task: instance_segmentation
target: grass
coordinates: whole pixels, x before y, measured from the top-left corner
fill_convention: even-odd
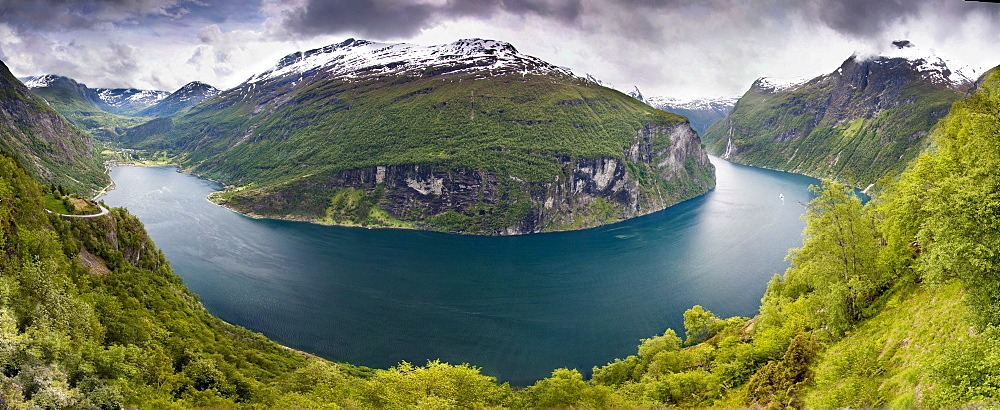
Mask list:
[[[51,212],[67,215],[79,215],[97,213],[99,207],[88,200],[71,195],[63,196],[57,194],[49,193],[42,196],[43,206]]]
[[[859,326],[846,337],[827,350],[815,366],[815,385],[811,388],[806,400],[807,407],[880,406],[891,408],[908,408],[928,406],[923,400],[934,395],[936,388],[933,366],[945,358],[946,346],[970,342],[979,337],[973,327],[967,306],[963,301],[963,291],[960,282],[954,281],[944,285],[911,285],[884,296],[885,302],[881,313]]]
[[[63,214],[72,214],[72,212],[66,207],[66,203],[63,201],[62,197],[55,194],[47,194],[42,197],[43,201],[44,208],[52,212]]]
[[[723,120],[713,124],[703,136],[709,151],[718,155],[725,152],[730,136],[740,152],[732,159],[741,163],[828,178],[855,186],[866,186],[891,173],[898,173],[927,146],[930,129],[948,112],[950,105],[962,97],[961,93],[938,85],[909,82],[898,89],[876,97],[857,90],[845,98],[842,94],[852,92],[837,82],[832,75],[812,81],[799,88],[772,94],[749,90],[730,115],[732,130]],[[832,103],[828,100],[835,95],[842,99]]]
[[[351,225],[421,226],[429,229],[463,232],[498,232],[522,222],[531,214],[532,195],[542,186],[569,175],[575,160],[595,158],[623,158],[642,127],[653,125],[675,125],[685,121],[684,117],[656,110],[624,94],[573,77],[558,75],[529,75],[515,74],[478,77],[393,77],[354,80],[306,78],[296,85],[277,81],[269,85],[234,89],[173,119],[159,119],[132,129],[122,140],[126,146],[137,149],[169,151],[186,171],[236,187],[253,187],[223,192],[213,197],[236,209],[255,214]],[[345,171],[368,169],[378,166],[428,166],[438,174],[472,170],[489,176],[495,196],[476,198],[456,209],[428,213],[428,207],[411,206],[401,215],[389,215],[383,199],[369,186],[364,194],[342,190],[343,186],[330,186]],[[643,193],[681,200],[703,192],[659,192],[666,186],[656,172],[647,172],[640,182]],[[670,146],[669,133],[657,131],[649,142],[653,150]],[[607,204],[595,211],[591,222],[611,220]]]

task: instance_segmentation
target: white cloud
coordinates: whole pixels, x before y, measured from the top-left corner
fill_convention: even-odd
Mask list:
[[[834,4],[826,0],[762,0],[758,1],[710,0],[694,3],[674,0],[510,1],[484,6],[471,0],[423,0],[418,4],[432,9],[426,20],[405,20],[409,24],[423,24],[415,36],[371,38],[380,41],[403,41],[427,45],[453,42],[458,38],[481,37],[509,41],[521,51],[595,76],[624,90],[636,85],[647,95],[686,97],[742,94],[757,77],[808,77],[830,72],[855,51],[880,48],[891,40],[906,38],[943,56],[975,66],[992,66],[1000,62],[1000,44],[991,40],[1000,37],[1000,26],[994,23],[999,12],[937,0],[909,2],[886,0],[897,9],[884,5],[868,6],[861,0]],[[216,11],[203,18],[198,15],[199,6],[221,3],[174,0],[134,0],[118,9],[105,5],[98,16],[76,15],[77,20],[52,17],[39,26],[0,24],[0,55],[18,76],[52,73],[70,76],[95,87],[128,86],[173,90],[194,79],[226,89],[271,66],[285,54],[338,42],[349,36],[365,38],[354,32],[331,28],[328,33],[308,36],[282,24],[306,6],[310,0],[263,0],[250,11],[241,2],[227,5],[241,8],[243,20],[226,20],[227,13]],[[33,12],[24,15],[45,20]],[[81,18],[92,24],[75,22]]]

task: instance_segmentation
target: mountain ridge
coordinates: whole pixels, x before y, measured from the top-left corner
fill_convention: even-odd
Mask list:
[[[480,234],[514,234],[589,227],[644,214],[701,194],[714,185],[713,171],[697,137],[683,117],[662,112],[536,58],[520,54],[508,43],[474,38],[436,46],[379,43],[350,39],[327,47],[289,54],[272,68],[172,119],[158,120],[132,130],[122,141],[135,148],[168,149],[178,154],[185,169],[232,186],[215,199],[241,211],[265,216],[341,224],[411,227]]]
[[[165,117],[172,116],[184,110],[200,103],[220,93],[220,90],[208,84],[198,81],[192,81],[173,92],[159,99],[153,104],[138,112],[136,116],[153,117]]]
[[[835,179],[862,187],[871,185],[891,172],[898,172],[928,144],[929,132],[938,120],[946,115],[951,104],[964,96],[971,84],[960,77],[951,82],[952,74],[942,60],[913,56],[922,54],[905,55],[873,56],[853,55],[832,72],[803,82],[795,81],[783,84],[766,78],[758,79],[740,99],[727,117],[709,127],[704,136],[709,151],[724,158],[745,164]]]
[[[6,64],[0,61],[0,125],[0,150],[10,151],[31,174],[48,184],[61,185],[85,195],[102,188],[110,182],[92,144],[90,136],[75,128],[47,102],[36,95],[10,72]]]

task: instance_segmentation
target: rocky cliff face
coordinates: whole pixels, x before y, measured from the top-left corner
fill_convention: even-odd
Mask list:
[[[274,67],[170,119],[134,128],[122,142],[136,148],[166,149],[177,153],[187,171],[229,185],[216,199],[239,211],[264,216],[336,224],[403,227],[478,234],[510,234],[584,228],[645,214],[706,192],[715,182],[700,141],[684,117],[658,110],[619,92],[572,75],[568,71],[519,52],[508,43],[473,38],[431,47],[352,40],[284,58]]]
[[[409,227],[491,235],[511,235],[586,228],[648,214],[702,194],[715,186],[714,169],[705,153],[698,136],[687,123],[680,122],[672,125],[647,125],[636,132],[634,143],[617,158],[555,158],[562,170],[554,180],[542,183],[529,183],[509,175],[465,168],[447,168],[423,165],[376,166],[339,172],[323,178],[303,180],[269,193],[231,196],[221,202],[238,210],[256,215],[289,219],[320,220],[331,215],[357,215],[359,203],[367,201],[373,208],[365,211],[365,218],[375,211],[380,211]],[[347,189],[365,198],[358,202],[330,203],[328,194],[334,197]],[[326,222],[346,224],[372,222],[366,218],[348,220],[334,218]],[[654,147],[654,138],[668,135],[670,144]],[[297,192],[324,192],[305,200]]]
[[[32,93],[10,73],[6,66],[0,61],[0,149],[13,153],[27,170],[44,183],[62,185],[82,194],[88,194],[110,182],[92,146],[90,137],[72,126],[43,100]]]
[[[782,85],[768,79],[757,80],[737,103],[725,120],[716,123],[703,135],[709,151],[736,162],[830,178],[864,187],[893,171],[899,171],[926,146],[930,129],[946,114],[952,103],[962,97],[970,85],[963,77],[951,72],[943,61],[934,57],[899,56],[891,54],[871,57],[852,56],[832,73],[799,83]],[[909,49],[898,52],[913,54]]]

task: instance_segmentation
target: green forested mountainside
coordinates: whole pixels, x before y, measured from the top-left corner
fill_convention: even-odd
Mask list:
[[[668,109],[660,108],[672,113],[684,116],[689,119],[690,122],[693,129],[699,133],[699,135],[705,135],[709,127],[713,124],[726,116],[726,113],[713,109],[699,109],[677,108]]]
[[[596,369],[588,388],[597,391],[604,386],[614,386],[612,397],[627,397],[682,406],[853,407],[936,407],[961,405],[988,406],[1000,403],[1000,287],[995,279],[1000,265],[1000,102],[1000,68],[987,73],[974,95],[956,104],[933,132],[934,147],[911,163],[906,172],[881,195],[864,206],[848,187],[827,182],[817,189],[818,197],[807,206],[804,247],[790,251],[791,268],[771,280],[757,316],[747,321],[737,318],[723,321],[698,306],[685,313],[686,343],[705,341],[685,349],[673,330],[640,344],[638,354]],[[588,403],[580,396],[561,403],[566,405]]]
[[[48,102],[51,107],[61,114],[75,126],[90,133],[96,137],[111,141],[116,139],[128,128],[136,126],[151,120],[147,117],[137,117],[122,115],[112,112],[111,108],[97,97],[96,93],[85,86],[67,77],[51,76],[54,80],[48,86],[31,89],[31,91]]]
[[[274,84],[245,84],[198,105],[180,117],[154,121],[129,131],[122,142],[132,148],[172,150],[187,170],[231,186],[218,199],[237,210],[259,215],[359,225],[404,226],[472,233],[498,233],[517,225],[526,232],[591,226],[649,212],[701,194],[714,185],[712,169],[695,137],[671,133],[687,123],[683,117],[657,110],[616,91],[563,74],[539,75],[520,73],[417,77],[399,76],[353,79],[331,78],[284,79]],[[627,186],[638,186],[637,192],[616,191],[628,205],[619,205],[613,196],[574,206],[581,219],[569,222],[552,222],[541,217],[549,207],[560,208],[559,198],[547,201],[556,184],[574,180],[578,171],[592,173],[608,164],[588,164],[584,159],[615,159],[616,183],[627,175]],[[397,174],[401,188],[426,182],[432,188],[434,179],[449,181],[467,177],[460,189],[474,188],[467,198],[457,198],[452,186],[415,200],[399,200],[404,195],[349,173],[370,171],[374,181],[377,166],[390,178]],[[636,146],[636,157],[651,152],[657,161],[627,158],[631,146]],[[676,175],[664,175],[663,167],[682,169]],[[662,156],[679,158],[676,165]]]
[[[137,148],[172,149],[185,155],[185,164],[209,178],[234,182],[253,178],[257,184],[270,185],[302,175],[383,165],[424,164],[500,170],[525,180],[544,182],[560,171],[556,157],[623,157],[623,149],[630,145],[638,128],[645,123],[671,123],[683,121],[683,117],[655,110],[616,91],[575,79],[521,74],[463,80],[459,78],[373,78],[360,81],[318,81],[306,87],[268,91],[250,90],[248,84],[231,90],[169,122],[161,119],[151,131],[142,126],[127,135],[126,144]]]
[[[474,367],[430,362],[424,366],[401,365],[387,370],[375,370],[330,362],[286,349],[260,335],[211,317],[175,275],[138,220],[123,209],[113,209],[110,215],[94,218],[64,218],[43,212],[41,186],[20,167],[12,155],[0,152],[0,408],[118,408],[129,405],[145,408],[329,408],[486,407],[516,405],[518,401],[510,387],[482,374]]]
[[[30,173],[47,184],[59,185],[79,193],[87,195],[107,185],[110,181],[91,142],[90,136],[73,127],[42,99],[34,95],[17,79],[10,72],[6,65],[0,62],[0,150],[13,153]]]
[[[388,370],[372,370],[327,362],[283,349],[258,335],[224,323],[205,312],[172,272],[134,217],[119,209],[103,219],[67,220],[41,212],[41,188],[6,154],[0,157],[0,316],[0,400],[9,407],[110,407],[139,403],[142,407],[405,408],[419,407],[608,408],[663,406],[928,407],[963,405],[995,405],[1000,394],[1000,290],[996,281],[1000,227],[1000,68],[988,73],[976,94],[956,104],[934,133],[935,147],[915,160],[899,180],[874,200],[864,205],[847,187],[826,182],[808,207],[804,246],[789,253],[793,266],[770,282],[757,317],[720,319],[698,305],[684,313],[684,337],[672,330],[640,342],[636,355],[595,368],[589,380],[576,370],[556,369],[550,377],[518,391],[480,374],[478,368],[430,362],[421,368],[405,363]]]
[[[962,92],[946,84],[929,80],[925,74],[913,70],[906,59],[888,59],[862,60],[853,56],[833,73],[815,78],[805,84],[777,91],[759,79],[738,102],[728,117],[713,124],[703,136],[709,152],[740,163],[828,178],[864,188],[889,174],[901,172],[928,145],[930,129],[947,113],[952,103],[964,96]]]

